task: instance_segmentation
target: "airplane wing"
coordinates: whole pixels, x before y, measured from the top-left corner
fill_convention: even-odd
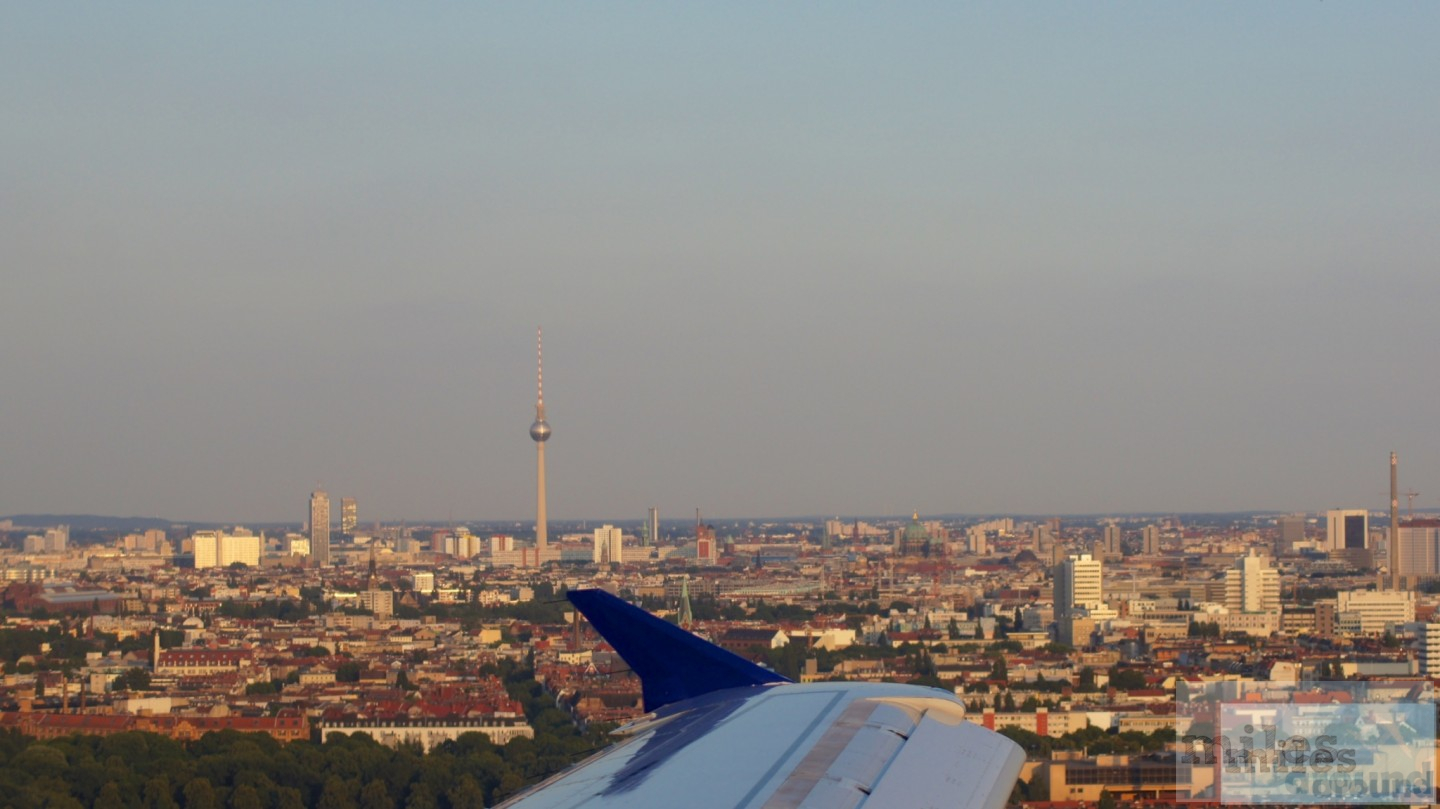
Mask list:
[[[1007,738],[964,720],[964,705],[949,692],[917,686],[840,682],[797,685],[600,590],[580,590],[566,595],[642,679],[647,716],[617,731],[625,740],[501,805],[510,809],[712,807],[876,809],[885,807],[1003,809],[1026,756]]]

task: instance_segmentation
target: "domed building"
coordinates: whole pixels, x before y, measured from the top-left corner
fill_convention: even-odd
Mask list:
[[[903,529],[899,551],[901,555],[907,557],[930,556],[930,542],[928,534],[925,528],[918,519],[918,511],[912,517],[912,522]]]

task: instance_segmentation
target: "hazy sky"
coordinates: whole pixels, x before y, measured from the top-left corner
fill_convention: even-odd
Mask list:
[[[151,515],[190,520],[302,520],[311,487],[359,498],[361,518],[521,518],[534,514],[534,328],[545,326],[551,516],[637,519],[653,504],[667,517],[869,513],[1182,511],[1387,506],[1388,451],[1401,451],[1402,486],[1422,491],[1417,507],[1440,505],[1440,149],[1440,6],[1432,3],[724,4],[32,3],[0,9],[0,511]]]

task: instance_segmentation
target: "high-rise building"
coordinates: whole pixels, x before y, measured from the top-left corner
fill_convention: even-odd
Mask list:
[[[652,507],[648,509],[647,527],[645,541],[646,546],[659,544],[660,531],[658,512],[658,508]]]
[[[548,529],[546,509],[545,444],[551,434],[551,429],[546,419],[543,397],[543,346],[541,330],[537,329],[537,394],[536,417],[530,428],[529,433],[537,448],[537,505],[536,528],[536,554],[537,564],[543,561],[546,554],[548,543]]]
[[[1295,544],[1305,541],[1305,534],[1306,514],[1293,514],[1282,516],[1278,519],[1278,541],[1276,551],[1276,557],[1293,552]]]
[[[718,555],[713,526],[706,526],[701,523],[698,509],[697,508],[696,521],[696,556],[698,565],[714,565],[718,560]]]
[[[623,562],[623,553],[622,532],[620,528],[608,524],[594,530],[593,561],[598,564],[617,563]]]
[[[1281,605],[1281,589],[1279,572],[1272,568],[1268,559],[1255,553],[1253,549],[1250,554],[1237,559],[1233,567],[1226,571],[1225,586],[1225,606],[1233,612],[1248,613],[1266,613],[1279,612]]]
[[[1053,586],[1056,620],[1065,620],[1081,609],[1092,610],[1103,604],[1102,563],[1088,554],[1070,555],[1053,569]]]
[[[235,535],[217,531],[197,531],[192,538],[194,553],[194,565],[196,569],[217,568],[224,568],[236,563],[258,568],[260,561],[262,537],[237,529]]]
[[[62,525],[56,528],[47,529],[43,535],[31,535],[26,537],[23,544],[24,553],[57,553],[64,552],[67,548],[69,537],[69,526]]]
[[[1369,540],[1368,511],[1360,509],[1333,509],[1327,512],[1327,536],[1326,549],[1332,551],[1351,549],[1367,549]]]
[[[310,501],[310,539],[311,557],[319,566],[327,566],[331,563],[330,542],[330,509],[331,503],[327,493],[321,489],[313,492]]]
[[[383,618],[393,615],[394,611],[394,591],[376,588],[358,592],[359,607],[370,610],[375,616]]]
[[[1421,675],[1432,679],[1440,677],[1440,623],[1432,622],[1423,625],[1423,631],[1420,635],[1419,663]]]
[[[196,569],[206,569],[218,567],[219,551],[219,532],[213,531],[199,531],[192,535],[191,540],[193,549],[194,565]]]
[[[1440,519],[1413,519],[1399,523],[1398,536],[1391,554],[1393,589],[1412,589],[1425,580],[1440,577]]]
[[[1353,590],[1336,593],[1336,625],[1342,632],[1366,634],[1380,634],[1398,625],[1413,622],[1415,618],[1415,593],[1408,591]]]
[[[1142,533],[1142,554],[1152,556],[1160,555],[1161,551],[1160,538],[1161,534],[1159,525],[1148,525],[1143,528]]]
[[[1054,537],[1049,523],[1035,525],[1032,534],[1032,550],[1038,558],[1045,559],[1051,552],[1054,545]]]
[[[1114,522],[1109,522],[1104,525],[1102,535],[1104,551],[1107,555],[1118,556],[1122,555],[1122,533],[1119,525]]]
[[[968,551],[978,556],[985,556],[988,552],[988,536],[987,532],[983,526],[978,525],[967,528]]]
[[[355,498],[347,497],[342,499],[341,504],[341,533],[349,535],[353,535],[358,524],[357,515],[357,506]]]

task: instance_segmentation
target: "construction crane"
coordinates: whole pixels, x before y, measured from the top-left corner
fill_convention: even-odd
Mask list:
[[[1417,492],[1412,490],[1404,493],[1407,499],[1407,515],[1409,519],[1413,519],[1413,505],[1414,499],[1420,494]]]

